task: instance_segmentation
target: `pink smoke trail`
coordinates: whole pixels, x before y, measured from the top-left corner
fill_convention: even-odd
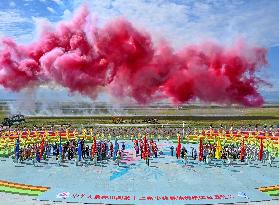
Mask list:
[[[93,98],[104,88],[108,89],[111,94],[117,97],[131,97],[139,103],[148,103],[165,98],[171,99],[173,103],[183,103],[198,99],[204,102],[211,102],[223,104],[240,104],[246,106],[261,106],[264,101],[258,90],[259,86],[266,81],[256,76],[256,72],[267,66],[266,56],[267,52],[265,48],[248,46],[243,41],[236,42],[230,49],[213,42],[208,42],[187,46],[175,52],[165,40],[155,47],[148,33],[137,29],[129,22],[122,18],[116,19],[99,28],[95,26],[86,7],[82,7],[76,14],[71,22],[62,22],[52,31],[45,30],[41,35],[38,40],[28,45],[18,45],[11,39],[5,37],[0,44],[0,85],[13,91],[19,91],[27,87],[32,87],[53,82],[67,88],[72,92],[77,92]]]

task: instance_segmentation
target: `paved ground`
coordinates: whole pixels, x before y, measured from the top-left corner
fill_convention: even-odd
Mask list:
[[[15,205],[55,205],[68,205],[70,204],[68,203],[64,202],[60,202],[42,201],[34,200],[33,197],[16,195],[12,194],[4,193],[0,193],[0,205],[6,205],[10,204]],[[244,204],[251,205],[278,205],[279,201],[279,197],[278,200],[267,201],[261,202],[254,202],[246,203]],[[83,205],[85,204],[79,203],[69,203],[75,205]],[[243,205],[243,203],[235,203],[237,204],[241,204]],[[99,204],[94,204],[97,205]]]
[[[85,163],[80,166],[76,166],[74,161],[65,163],[60,166],[53,160],[41,163],[38,166],[34,167],[31,162],[15,165],[11,159],[2,160],[0,164],[0,179],[15,182],[36,185],[48,186],[52,188],[40,196],[39,200],[63,201],[58,203],[34,201],[32,197],[27,197],[1,193],[0,198],[0,204],[7,204],[6,201],[10,204],[65,204],[65,202],[103,203],[118,204],[195,204],[230,203],[247,202],[269,200],[273,200],[270,196],[255,189],[260,186],[279,185],[279,161],[276,161],[271,168],[265,164],[259,163],[255,163],[248,165],[237,162],[229,166],[224,164],[220,161],[215,161],[210,165],[200,164],[196,161],[190,160],[186,166],[182,160],[177,160],[173,157],[169,156],[169,142],[163,141],[159,145],[165,154],[156,159],[152,159],[149,168],[144,161],[136,157],[132,149],[128,149],[125,154],[126,155],[120,167],[111,162],[104,163],[96,166]],[[69,194],[65,199],[57,198],[58,194],[63,192],[68,192]],[[279,200],[259,203],[269,205],[278,204]]]

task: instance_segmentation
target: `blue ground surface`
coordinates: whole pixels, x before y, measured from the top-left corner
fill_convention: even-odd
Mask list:
[[[39,200],[63,201],[74,202],[97,203],[126,204],[192,204],[225,203],[245,202],[254,201],[270,200],[273,198],[255,189],[261,186],[279,185],[279,163],[278,159],[274,162],[272,167],[258,162],[248,165],[238,162],[233,165],[225,165],[220,161],[213,161],[211,165],[201,164],[196,161],[190,160],[186,167],[182,160],[178,160],[170,156],[169,148],[170,144],[165,142],[160,142],[164,154],[155,159],[151,159],[149,168],[143,160],[137,159],[128,164],[122,163],[119,167],[112,162],[103,163],[96,166],[83,163],[82,166],[76,166],[75,161],[64,163],[60,166],[53,160],[41,163],[35,168],[30,161],[25,164],[14,164],[11,159],[1,159],[0,168],[1,168],[0,179],[15,182],[36,185],[48,186],[51,188],[37,199]],[[69,197],[63,199],[57,198],[57,194],[62,192],[69,192]],[[133,159],[132,151],[127,152],[125,158]],[[187,145],[188,151],[190,146],[195,145]]]

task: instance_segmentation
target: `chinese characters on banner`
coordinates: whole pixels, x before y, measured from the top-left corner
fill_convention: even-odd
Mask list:
[[[80,199],[99,200],[120,200],[124,201],[137,200],[144,200],[151,201],[155,200],[172,201],[179,200],[177,201],[194,200],[221,200],[234,198],[234,196],[232,195],[225,195],[221,194],[211,195],[202,195],[182,196],[173,196],[175,195],[167,196],[139,196],[121,195],[117,195],[119,196],[113,195],[106,195],[92,194],[78,193],[74,193],[70,196],[75,199]]]

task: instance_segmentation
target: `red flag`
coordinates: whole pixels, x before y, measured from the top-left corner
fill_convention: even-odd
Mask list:
[[[147,152],[147,139],[145,135],[144,138],[144,153],[143,157],[145,160],[148,153]]]
[[[40,155],[39,156],[41,161],[42,157],[44,150],[44,139],[43,137],[40,147]]]
[[[203,145],[202,138],[200,138],[199,149],[199,161],[202,161],[203,159]]]
[[[180,135],[178,135],[178,145],[176,151],[177,155],[177,159],[181,158],[180,157],[181,146]]]
[[[245,148],[244,137],[242,139],[242,144],[240,156],[240,160],[242,160],[243,157],[245,152]]]
[[[263,155],[263,140],[264,139],[260,138],[260,146],[258,159],[261,161],[262,161]]]
[[[95,156],[96,152],[96,136],[94,136],[92,148],[91,152],[92,158]]]

